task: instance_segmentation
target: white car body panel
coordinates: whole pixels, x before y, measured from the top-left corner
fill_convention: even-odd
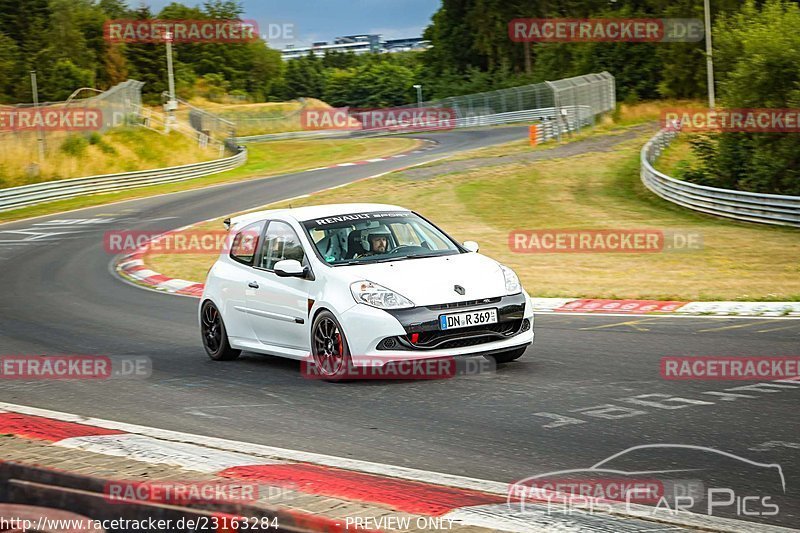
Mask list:
[[[229,222],[232,234],[251,223],[262,220],[284,221],[294,229],[302,244],[314,279],[279,277],[273,272],[238,263],[223,252],[209,273],[200,303],[211,300],[221,312],[231,346],[236,349],[311,361],[311,328],[315,316],[322,308],[331,311],[342,326],[354,364],[379,364],[384,361],[451,356],[464,356],[513,349],[533,342],[533,313],[529,296],[524,290],[524,317],[530,321],[530,329],[504,339],[459,348],[415,350],[378,350],[377,345],[383,338],[406,335],[407,331],[402,323],[387,311],[356,302],[350,290],[351,282],[368,280],[388,288],[411,300],[415,308],[500,297],[506,294],[504,277],[498,262],[477,252],[367,264],[333,266],[321,261],[301,221],[352,213],[409,211],[402,207],[377,204],[339,204],[253,213],[234,218]],[[465,295],[456,294],[453,289],[456,284],[465,288]],[[248,286],[251,282],[258,282],[258,290]]]

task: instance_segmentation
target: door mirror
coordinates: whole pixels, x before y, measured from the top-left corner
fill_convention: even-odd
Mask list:
[[[478,252],[479,248],[479,246],[477,242],[473,241],[466,241],[463,243],[463,247],[470,252]]]
[[[274,266],[274,271],[277,276],[282,277],[305,277],[306,273],[306,270],[299,261],[292,259],[286,259],[277,262]]]

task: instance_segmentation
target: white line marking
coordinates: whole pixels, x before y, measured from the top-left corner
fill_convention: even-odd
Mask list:
[[[371,159],[367,159],[366,161],[371,162],[377,162],[384,161],[387,159],[385,158],[375,158]]]
[[[348,163],[340,163],[335,166],[341,167],[354,166],[357,164],[355,163],[350,162]]]

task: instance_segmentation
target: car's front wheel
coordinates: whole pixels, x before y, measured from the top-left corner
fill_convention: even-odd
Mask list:
[[[216,361],[234,360],[240,355],[241,350],[232,349],[229,343],[225,326],[221,314],[216,306],[212,302],[208,301],[203,304],[201,311],[201,329],[203,344],[207,354],[212,359]]]
[[[348,344],[343,329],[334,315],[327,310],[323,310],[316,317],[312,325],[312,355],[315,367],[314,369],[320,378],[328,380],[335,380],[345,378],[351,366],[351,359]]]
[[[523,347],[512,350],[483,356],[489,360],[493,360],[498,364],[511,362],[521,357],[526,351],[527,347]]]

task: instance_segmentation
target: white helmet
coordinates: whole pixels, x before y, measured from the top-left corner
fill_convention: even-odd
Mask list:
[[[362,248],[367,252],[372,252],[371,243],[372,239],[379,236],[384,237],[387,241],[387,249],[391,242],[390,233],[387,228],[381,226],[374,228],[369,228],[362,231],[361,236],[361,242]]]

